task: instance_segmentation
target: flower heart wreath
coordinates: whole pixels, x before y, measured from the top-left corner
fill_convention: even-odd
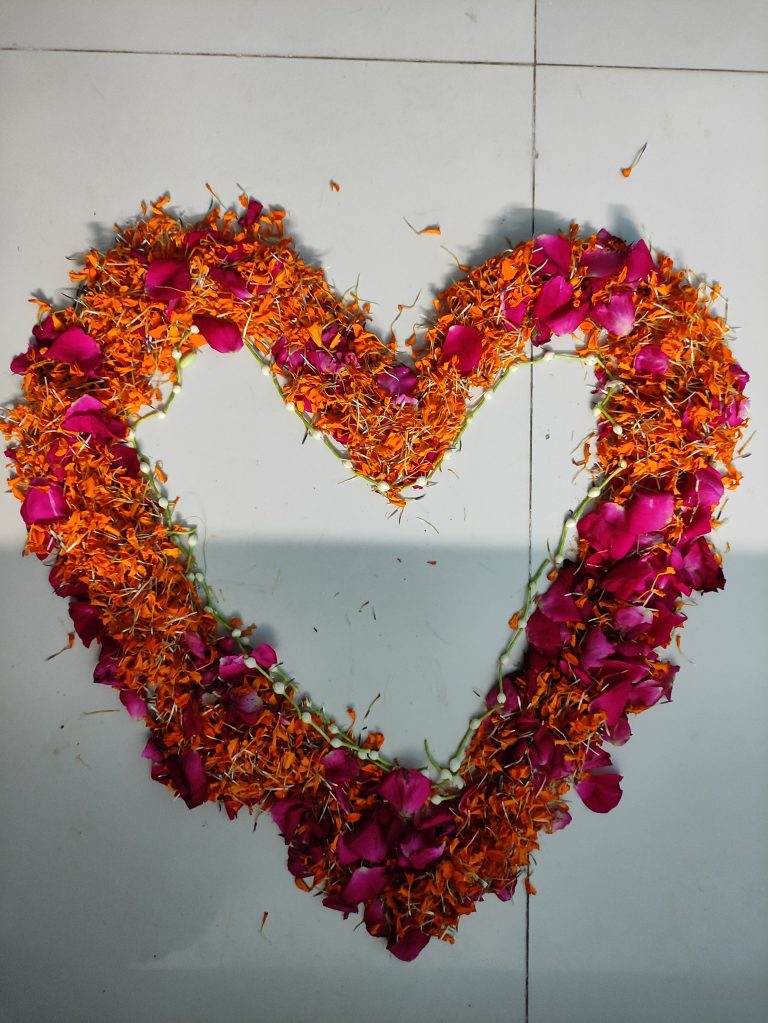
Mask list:
[[[126,709],[152,732],[144,750],[154,779],[174,790],[191,807],[218,800],[232,819],[242,807],[269,809],[288,845],[288,866],[300,889],[321,891],[323,904],[348,916],[362,911],[365,924],[401,960],[412,960],[434,935],[451,941],[458,922],[488,893],[509,900],[542,832],[557,831],[570,821],[565,795],[572,785],[590,810],[608,812],[621,798],[620,779],[603,744],[623,744],[630,735],[629,716],[669,697],[677,667],[658,655],[685,621],[684,599],[723,586],[720,558],[707,540],[724,488],[738,485],[733,454],[746,418],[745,373],[732,357],[724,321],[712,309],[719,290],[696,282],[640,241],[630,246],[611,233],[544,235],[494,256],[452,284],[435,300],[435,318],[408,363],[366,328],[366,304],[334,295],[319,270],[304,264],[283,232],[284,215],[242,195],[240,211],[215,208],[191,226],[166,211],[167,196],[119,233],[109,252],[91,251],[72,279],[80,284],[73,304],[57,312],[42,303],[33,341],[11,366],[24,377],[24,399],[5,414],[14,492],[28,530],[27,551],[54,560],[49,579],[56,593],[67,598],[74,627],[83,642],[101,647],[93,680],[116,688]],[[484,708],[471,719],[449,764],[423,771],[403,768],[382,753],[383,735],[336,722],[300,691],[270,646],[253,640],[254,628],[219,613],[195,557],[195,533],[177,520],[161,466],[140,456],[134,430],[144,418],[164,415],[179,389],[186,358],[205,342],[220,353],[247,347],[309,430],[397,507],[423,494],[468,421],[510,370],[556,353],[529,354],[550,339],[579,331],[579,347],[565,356],[595,367],[595,430],[580,462],[592,475],[585,498],[566,519],[556,550],[531,577],[524,607],[515,613]],[[503,665],[523,631],[528,641],[519,668],[506,674]]]

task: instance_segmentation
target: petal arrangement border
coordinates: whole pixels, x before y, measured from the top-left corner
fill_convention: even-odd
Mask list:
[[[605,813],[620,801],[620,778],[605,747],[629,739],[631,716],[669,697],[677,667],[661,656],[685,621],[685,599],[723,586],[721,559],[709,540],[724,492],[740,482],[733,457],[747,417],[746,374],[732,356],[727,325],[716,311],[719,293],[639,242],[630,245],[610,233],[541,235],[469,268],[436,299],[433,322],[407,355],[368,330],[364,302],[335,295],[319,270],[303,262],[284,232],[285,214],[241,195],[239,209],[213,208],[192,225],[168,211],[166,196],[118,231],[111,250],[86,254],[73,304],[57,311],[42,303],[28,351],[12,360],[25,392],[0,425],[10,442],[11,485],[28,531],[26,550],[50,564],[50,584],[68,601],[75,632],[100,650],[93,681],[114,687],[128,712],[150,729],[146,748],[152,775],[192,807],[218,800],[230,815],[259,806],[270,810],[288,846],[288,867],[301,889],[321,891],[324,906],[355,916],[401,960],[413,960],[433,936],[452,941],[456,926],[487,895],[510,899],[542,832],[557,831],[571,820],[565,798],[571,786],[590,809]],[[382,734],[356,732],[354,712],[341,724],[312,702],[252,628],[218,610],[195,557],[196,534],[178,519],[163,468],[142,456],[135,433],[143,419],[169,411],[189,357],[204,343],[225,354],[247,347],[310,432],[398,509],[426,493],[468,422],[508,373],[527,363],[566,356],[594,368],[595,433],[585,444],[581,464],[591,477],[585,498],[565,519],[559,543],[530,579],[525,604],[514,615],[484,707],[471,719],[448,764],[408,770],[384,752]],[[503,669],[522,636],[528,641],[516,670]],[[548,343],[576,333],[576,348],[556,353]]]

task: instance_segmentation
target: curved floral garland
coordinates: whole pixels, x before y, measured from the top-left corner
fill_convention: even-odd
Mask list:
[[[366,328],[366,308],[354,295],[345,302],[297,254],[283,231],[284,215],[243,196],[241,214],[216,208],[190,226],[166,211],[167,197],[119,232],[112,250],[87,254],[74,304],[57,312],[42,303],[33,341],[11,366],[24,377],[24,399],[6,414],[12,482],[28,531],[27,550],[53,560],[50,583],[65,598],[79,638],[101,648],[93,680],[114,687],[131,715],[147,723],[152,777],[178,793],[190,807],[218,800],[233,818],[241,808],[268,807],[288,845],[288,866],[300,888],[323,891],[323,905],[362,919],[398,959],[412,960],[434,935],[450,941],[457,924],[487,893],[509,900],[541,833],[559,830],[571,820],[564,798],[570,787],[596,812],[607,812],[621,799],[620,779],[603,744],[622,744],[630,735],[629,716],[669,697],[677,667],[658,655],[686,619],[681,607],[690,594],[722,588],[721,560],[706,538],[725,488],[738,485],[733,453],[746,418],[745,375],[726,344],[727,327],[712,309],[718,290],[695,285],[664,256],[655,260],[643,241],[630,246],[610,233],[538,236],[469,270],[437,298],[434,322],[408,365]],[[510,634],[484,709],[473,718],[448,765],[426,772],[402,768],[382,753],[383,736],[338,723],[303,695],[269,645],[252,641],[253,629],[218,612],[194,556],[195,533],[176,520],[161,468],[140,456],[134,432],[142,419],[165,413],[179,387],[186,358],[205,342],[221,353],[247,346],[312,433],[397,506],[423,493],[473,413],[512,368],[556,354],[527,357],[530,347],[579,330],[580,346],[566,356],[594,366],[596,434],[583,453],[593,479],[583,502],[566,518],[558,546],[531,579],[526,604],[510,618]],[[504,673],[506,658],[524,631],[528,642],[518,669]],[[536,586],[545,573],[550,586],[537,597]],[[567,540],[576,526],[576,545],[566,557]]]

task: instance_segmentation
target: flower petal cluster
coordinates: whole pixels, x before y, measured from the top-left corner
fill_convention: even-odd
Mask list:
[[[75,634],[98,653],[93,682],[112,688],[127,711],[150,731],[143,750],[152,776],[192,808],[216,800],[230,818],[258,807],[269,810],[287,846],[288,868],[300,888],[321,893],[324,906],[361,921],[400,961],[414,960],[433,937],[451,940],[459,921],[489,895],[509,901],[543,834],[562,830],[571,820],[566,797],[572,789],[592,812],[607,813],[620,802],[622,777],[610,751],[629,740],[633,715],[670,698],[678,667],[662,655],[684,622],[689,597],[723,588],[721,560],[710,539],[722,499],[739,481],[733,455],[747,417],[746,374],[729,349],[727,328],[706,296],[667,258],[609,233],[542,235],[487,260],[436,297],[434,321],[408,364],[369,330],[366,304],[334,295],[319,270],[303,262],[283,230],[284,214],[243,195],[239,211],[217,209],[189,227],[166,212],[167,197],[122,232],[108,253],[92,252],[74,275],[81,301],[60,311],[43,305],[27,349],[11,366],[23,378],[24,398],[2,424],[30,552],[51,563],[50,584],[68,603]],[[400,508],[410,487],[422,489],[461,434],[474,403],[537,345],[577,330],[576,356],[595,363],[596,431],[583,456],[592,478],[587,497],[565,524],[577,525],[575,543],[543,564],[549,584],[511,618],[507,652],[522,635],[528,641],[516,669],[500,671],[448,767],[430,774],[386,758],[381,734],[334,721],[299,690],[256,628],[220,613],[195,557],[194,534],[177,521],[165,471],[140,455],[135,431],[143,416],[170,406],[186,355],[205,345],[226,356],[247,344],[304,422]]]

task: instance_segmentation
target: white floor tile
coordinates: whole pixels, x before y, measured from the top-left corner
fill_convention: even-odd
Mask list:
[[[673,704],[654,708],[636,722],[634,738],[614,756],[625,777],[623,802],[605,818],[579,808],[569,829],[545,843],[534,878],[540,893],[531,906],[531,1021],[686,1020],[760,1020],[766,993],[762,967],[768,952],[765,912],[768,893],[759,863],[768,833],[765,780],[768,758],[761,737],[767,702],[762,636],[768,564],[763,510],[768,500],[765,439],[768,366],[763,335],[763,295],[768,266],[764,243],[768,214],[763,184],[768,166],[768,79],[755,75],[543,68],[537,75],[537,229],[549,229],[576,220],[591,230],[604,226],[629,238],[646,237],[679,262],[723,283],[730,300],[730,320],[739,328],[734,350],[752,376],[753,426],[758,432],[742,465],[745,481],[729,502],[730,521],[716,537],[719,546],[731,545],[723,563],[728,587],[689,609]],[[555,372],[544,366],[534,389],[533,526],[537,548],[556,535],[562,513],[575,502],[567,453],[588,428],[587,395],[579,368]],[[598,108],[606,130],[585,145],[584,129]],[[647,152],[628,180],[618,171],[647,140]]]
[[[211,808],[189,813],[153,782],[139,757],[144,731],[121,714],[88,714],[116,703],[89,683],[93,655],[81,650],[44,660],[63,645],[70,626],[65,604],[49,595],[43,567],[19,556],[23,535],[15,501],[0,501],[3,621],[14,621],[0,654],[0,675],[14,681],[3,718],[2,777],[17,780],[2,796],[7,833],[15,837],[3,856],[11,980],[5,1000],[18,1017],[128,1021],[144,1010],[191,1022],[213,1018],[301,1019],[320,1003],[320,1018],[381,1020],[416,1015],[427,1023],[474,1018],[491,1021],[522,1019],[525,906],[489,903],[461,927],[456,947],[430,948],[415,969],[395,969],[380,945],[295,889],[284,865],[284,847],[267,819],[252,837],[248,820],[230,826]],[[342,289],[361,277],[361,292],[377,302],[375,324],[383,327],[422,288],[416,315],[430,310],[431,292],[451,279],[453,261],[441,242],[462,258],[482,259],[528,231],[531,157],[531,69],[17,52],[0,55],[3,104],[0,129],[12,153],[3,165],[0,303],[6,312],[1,364],[25,346],[33,316],[26,297],[37,289],[56,295],[67,282],[66,254],[109,241],[109,225],[136,213],[139,201],[170,189],[177,204],[192,214],[206,209],[205,179],[229,199],[240,181],[267,202],[286,205],[301,244],[326,263]],[[301,682],[339,713],[350,700],[363,709],[380,690],[376,713],[396,749],[414,750],[426,734],[441,753],[453,744],[490,680],[493,663],[524,581],[527,559],[527,456],[527,393],[514,385],[478,421],[421,515],[441,531],[411,515],[399,527],[379,497],[341,479],[323,449],[306,445],[264,378],[221,357],[193,366],[168,431],[152,436],[190,515],[203,515],[211,577],[226,605],[264,622]],[[442,237],[414,237],[401,218],[420,224],[440,222]],[[17,383],[3,370],[2,395],[11,396]],[[47,963],[46,985],[37,983],[40,959]],[[257,931],[265,909],[271,913],[263,937]],[[359,608],[369,599],[378,619]]]
[[[75,0],[64,7],[52,0],[32,0],[28,3],[6,5],[0,39],[4,47],[131,51],[242,54],[389,59],[530,62],[533,54],[534,0],[416,0],[387,0],[376,5],[344,0],[322,5],[310,0],[222,0],[214,5],[203,0],[165,0],[161,4],[143,0],[127,5],[118,0],[105,0],[96,6],[88,0]]]
[[[620,0],[537,0],[537,58],[541,63],[760,71],[768,71],[768,7],[760,0],[734,0],[725,7],[716,0],[647,0],[642,5]]]

